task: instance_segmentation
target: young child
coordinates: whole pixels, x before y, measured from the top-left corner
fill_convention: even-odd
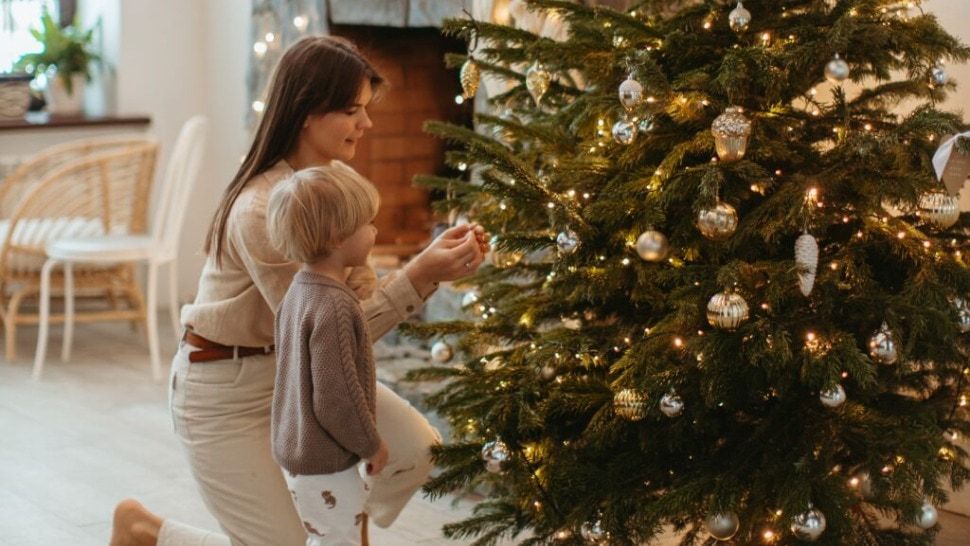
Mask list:
[[[388,447],[378,435],[375,419],[376,378],[371,343],[357,296],[345,283],[347,267],[364,265],[375,240],[376,230],[372,223],[380,202],[375,187],[350,168],[336,162],[333,166],[301,169],[274,189],[268,203],[267,224],[271,240],[286,258],[303,264],[286,293],[276,317],[277,372],[272,411],[272,441],[274,458],[280,466],[308,535],[307,545],[360,545],[368,487],[365,476],[379,474],[388,461]]]

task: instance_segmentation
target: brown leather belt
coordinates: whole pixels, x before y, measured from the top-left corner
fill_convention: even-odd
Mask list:
[[[251,356],[269,354],[274,351],[275,347],[272,345],[265,347],[226,346],[209,340],[192,332],[186,331],[182,339],[190,345],[199,348],[188,355],[190,363],[218,361],[219,360],[229,360]]]

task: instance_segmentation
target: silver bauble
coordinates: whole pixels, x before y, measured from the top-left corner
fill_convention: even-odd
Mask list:
[[[742,296],[736,293],[728,291],[715,294],[709,301],[707,307],[707,319],[710,325],[723,330],[734,330],[749,318],[749,306]]]
[[[931,80],[935,85],[942,86],[946,84],[948,80],[948,77],[944,68],[942,65],[935,65],[931,70]]]
[[[527,71],[525,78],[526,87],[532,97],[538,106],[542,98],[548,90],[552,79],[550,73],[545,70],[541,63],[537,61]]]
[[[461,300],[461,308],[467,308],[477,303],[480,299],[480,295],[477,290],[473,290],[464,293]]]
[[[566,230],[558,234],[556,238],[556,243],[560,252],[567,255],[572,254],[578,249],[580,242],[577,234],[571,230]]]
[[[477,64],[470,56],[463,64],[460,70],[460,81],[463,91],[462,95],[464,99],[469,99],[474,98],[479,87],[480,79],[480,70]]]
[[[887,324],[884,321],[881,327],[870,339],[869,342],[870,356],[878,362],[885,364],[894,364],[898,359],[898,354],[894,337]]]
[[[638,391],[633,389],[624,389],[614,395],[613,404],[614,412],[619,416],[630,421],[638,421],[643,419],[646,415],[646,397]]]
[[[498,247],[500,240],[497,236],[493,236],[490,241],[491,251],[489,255],[490,261],[495,267],[504,268],[511,267],[521,262],[525,255],[525,252],[514,250],[499,250]]]
[[[925,500],[922,506],[919,517],[917,521],[917,525],[924,530],[929,529],[935,526],[938,520],[938,510],[929,502]]]
[[[436,341],[431,348],[431,357],[434,362],[441,363],[445,363],[451,360],[454,354],[452,347],[446,341]]]
[[[811,508],[809,510],[801,514],[796,515],[792,520],[790,528],[795,537],[802,541],[813,542],[820,538],[827,526],[825,515],[817,509]]]
[[[635,139],[637,130],[633,123],[625,119],[621,119],[612,126],[612,136],[615,142],[624,145],[630,145]]]
[[[826,65],[824,73],[826,78],[833,83],[839,83],[844,81],[850,76],[850,68],[846,61],[840,58],[840,57],[837,53],[832,60]]]
[[[553,379],[557,376],[557,371],[555,367],[548,364],[541,366],[538,370],[538,375],[541,380],[548,381]]]
[[[958,199],[942,191],[931,191],[925,193],[920,196],[918,205],[920,217],[940,229],[946,229],[952,226],[959,220],[960,210]]]
[[[825,407],[832,408],[836,408],[842,405],[846,400],[846,394],[844,389],[841,384],[836,384],[834,387],[821,391],[819,397],[821,402]]]
[[[813,289],[816,278],[819,254],[819,248],[816,239],[811,235],[807,233],[803,233],[796,241],[795,246],[795,261],[799,268],[798,274],[799,280],[799,288],[802,294],[806,297],[810,295]]]
[[[742,3],[739,1],[734,9],[729,13],[729,25],[732,30],[739,33],[747,30],[752,19],[750,11],[743,7]]]
[[[722,541],[730,540],[737,532],[739,528],[739,520],[737,515],[733,512],[726,512],[724,513],[718,513],[710,515],[706,518],[704,523],[707,530],[710,535],[717,540]]]
[[[481,456],[484,462],[486,470],[491,473],[501,473],[507,469],[511,460],[511,453],[507,445],[500,440],[495,440],[487,443],[482,447]]]
[[[668,417],[673,418],[681,415],[684,409],[684,403],[681,397],[672,391],[664,395],[663,396],[659,404],[660,409],[663,414]]]
[[[636,250],[641,259],[650,262],[656,262],[663,261],[667,256],[669,252],[669,244],[665,235],[655,230],[647,230],[640,235],[636,242]]]
[[[642,101],[643,95],[643,88],[641,84],[630,76],[620,84],[618,91],[619,99],[624,108],[629,111],[636,107]]]
[[[720,200],[712,209],[703,209],[699,211],[696,224],[698,228],[705,237],[714,240],[723,240],[728,238],[735,233],[738,224],[738,215],[735,208],[729,204]]]
[[[594,522],[584,522],[580,530],[580,534],[584,540],[597,544],[604,542],[610,535],[603,529],[601,521],[598,520]]]
[[[751,122],[743,115],[743,108],[733,106],[725,109],[724,113],[717,117],[712,124],[711,130],[715,141],[715,149],[720,160],[727,162],[739,160],[744,157],[748,144],[748,140],[752,130]]]

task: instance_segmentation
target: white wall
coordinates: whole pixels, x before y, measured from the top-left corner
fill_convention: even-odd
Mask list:
[[[201,180],[192,197],[180,245],[179,298],[182,302],[192,299],[204,259],[201,246],[209,220],[223,189],[233,174],[249,138],[243,121],[246,110],[245,76],[249,50],[250,1],[236,0],[86,0],[86,21],[102,16],[105,29],[105,44],[112,70],[103,89],[109,90],[106,107],[121,113],[147,113],[153,120],[148,132],[158,137],[162,144],[157,181],[161,177],[181,125],[194,114],[204,114],[210,118],[210,132],[207,144],[208,160],[204,166]],[[88,106],[97,108],[89,99]]]

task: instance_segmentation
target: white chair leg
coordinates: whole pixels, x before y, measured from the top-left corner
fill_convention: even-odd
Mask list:
[[[159,267],[153,263],[149,263],[148,266],[146,320],[146,324],[153,377],[155,381],[162,381],[162,373],[160,359],[157,320],[158,280]]]
[[[42,374],[46,354],[49,326],[50,304],[50,284],[51,272],[57,263],[55,260],[48,259],[43,266],[41,272],[38,333],[37,345],[32,376],[34,380],[39,380]]]
[[[168,276],[169,286],[169,307],[173,330],[177,342],[180,338],[181,333],[180,322],[180,309],[178,303],[177,261],[173,259],[169,264]]]
[[[69,262],[65,262],[64,267],[64,297],[65,301],[64,318],[64,324],[61,359],[66,363],[69,359],[72,351],[75,315],[74,277],[73,276],[73,263]]]

